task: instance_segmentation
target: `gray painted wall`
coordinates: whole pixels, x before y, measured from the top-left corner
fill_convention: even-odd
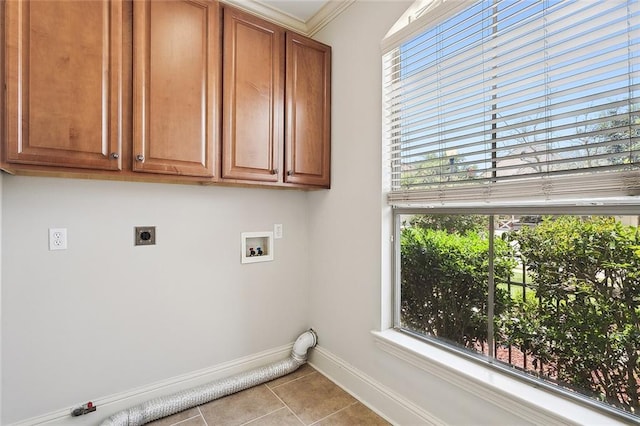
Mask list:
[[[87,400],[127,390],[287,344],[308,326],[308,247],[307,194],[303,192],[25,177],[2,176],[2,388],[3,424],[50,412]],[[275,261],[256,264],[240,264],[241,231],[272,231],[274,222],[284,224],[284,238],[275,241]],[[133,247],[134,226],[156,225],[158,245]],[[68,251],[48,251],[48,230],[51,226],[68,228]]]

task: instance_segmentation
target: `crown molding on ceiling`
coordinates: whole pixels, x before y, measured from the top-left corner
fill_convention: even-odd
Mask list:
[[[247,12],[256,14],[265,19],[280,25],[286,28],[308,36],[312,36],[319,31],[352,4],[356,1],[354,0],[330,0],[315,14],[309,19],[305,21],[279,10],[257,0],[221,0],[222,2],[230,5]]]
[[[329,1],[315,14],[305,23],[307,28],[307,35],[312,36],[322,29],[356,1],[354,0],[342,0],[338,1],[332,0],[334,1]]]

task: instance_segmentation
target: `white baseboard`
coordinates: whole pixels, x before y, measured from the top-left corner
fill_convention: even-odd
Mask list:
[[[34,417],[11,424],[15,426],[29,426],[46,424],[51,425],[88,426],[98,425],[104,420],[116,413],[157,397],[168,395],[213,381],[247,371],[256,368],[287,358],[290,354],[293,344],[289,344],[211,367],[182,375],[131,390],[96,399],[92,401],[97,408],[95,412],[77,417],[70,417],[71,409],[78,406],[87,401],[80,402],[75,406],[65,408],[49,413]]]
[[[393,424],[400,425],[445,425],[446,423],[382,384],[322,347],[316,346],[311,352],[309,364],[386,420]]]
[[[12,424],[12,426],[57,425],[82,426],[94,426],[116,413],[156,397],[168,395],[222,378],[227,377],[286,358],[291,353],[291,344],[252,355],[138,388],[96,399],[92,401],[97,407],[96,412],[77,417],[70,417],[71,406]],[[391,423],[399,425],[444,425],[445,423],[423,409],[354,367],[322,347],[316,346],[310,353],[309,364],[333,381],[368,407]]]

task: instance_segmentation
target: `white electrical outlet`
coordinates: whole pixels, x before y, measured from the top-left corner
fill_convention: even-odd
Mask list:
[[[49,228],[49,250],[67,250],[67,228]]]
[[[274,224],[274,237],[275,239],[279,239],[283,238],[283,225],[281,224]]]

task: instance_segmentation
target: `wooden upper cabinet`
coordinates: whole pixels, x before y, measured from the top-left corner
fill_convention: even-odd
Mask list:
[[[220,80],[220,39],[219,6],[216,1],[201,0],[165,1],[134,1],[134,25],[133,170],[140,172],[212,177],[216,168],[219,116],[218,104]]]
[[[286,145],[285,150],[287,171],[285,178],[285,182],[326,187],[330,187],[330,98],[331,48],[314,40],[292,33],[287,33],[286,40]]]
[[[223,117],[222,178],[274,182],[282,181],[283,116],[284,78],[284,30],[276,25],[231,8],[224,8],[223,82]]]
[[[120,0],[106,1],[3,1],[5,7],[6,31],[5,35],[6,97],[5,161],[11,163],[108,170],[119,170],[121,165],[122,65],[122,4]]]
[[[229,6],[222,7],[217,0],[0,0],[4,47],[2,74],[6,86],[2,107],[0,167],[16,173],[37,171],[54,175],[87,175],[112,178],[115,172],[124,179],[139,179],[153,181],[204,182],[226,181],[301,187],[330,187],[330,93],[331,47]]]

